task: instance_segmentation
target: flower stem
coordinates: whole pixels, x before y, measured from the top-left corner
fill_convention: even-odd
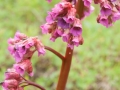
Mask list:
[[[72,49],[68,47],[67,46],[66,52],[65,59],[63,60],[60,74],[57,86],[57,89],[55,90],[65,90],[66,83],[68,78],[69,73],[71,64],[73,52],[73,49]]]
[[[45,90],[43,87],[31,81],[29,81],[23,77],[21,76],[23,79],[25,81],[19,84],[22,85],[22,88],[23,87],[31,85],[36,87],[42,90]],[[28,85],[23,85],[21,84],[26,84]]]
[[[31,85],[36,87],[42,90],[44,90],[46,89],[41,86],[33,82],[29,81],[27,81],[28,85]]]
[[[77,13],[80,19],[82,19],[84,16],[84,12],[83,14],[84,10],[84,2],[82,0],[78,0],[78,2],[77,2],[75,7],[77,11]]]
[[[66,58],[58,52],[51,48],[47,46],[45,46],[45,49],[50,51],[56,55],[57,55],[62,61]]]

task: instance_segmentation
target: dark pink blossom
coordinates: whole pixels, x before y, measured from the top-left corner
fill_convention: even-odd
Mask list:
[[[70,30],[70,33],[74,36],[79,36],[82,32],[82,25],[80,24],[80,20],[78,19],[76,19],[73,26]]]
[[[57,23],[58,27],[60,27],[64,29],[66,29],[70,27],[70,24],[66,22],[63,18],[59,18]]]
[[[92,0],[83,0],[84,5],[83,8],[84,6],[83,11],[83,17],[80,18],[83,19],[88,16],[93,12],[94,8],[91,4],[92,4]]]
[[[12,69],[8,69],[6,73],[5,71],[5,78],[6,80],[10,79],[14,79],[18,81],[21,81],[22,79],[19,73],[18,74],[14,68],[10,68]]]
[[[75,36],[74,37],[81,35],[82,31],[82,27],[79,18],[78,20],[76,16],[77,16],[76,10],[74,6],[75,5],[71,5],[73,4],[69,2],[73,2],[72,0],[67,2],[68,1],[64,0],[63,1],[55,5],[55,6],[52,10],[52,11],[48,13],[48,15],[46,19],[47,23],[41,26],[42,31],[45,35],[47,33],[51,34],[50,40],[53,41],[55,41],[57,38],[62,37],[63,41],[68,43],[69,44],[67,45],[72,44],[68,42],[73,40],[72,39],[71,37]],[[86,12],[91,13],[91,7],[90,10],[86,11]],[[91,1],[92,0],[88,0],[88,3],[89,1],[91,5]],[[86,0],[86,5],[87,3],[87,2]],[[68,39],[71,38],[71,40]],[[88,8],[89,9],[89,5]],[[75,1],[76,3],[76,0]]]
[[[3,89],[6,90],[17,90],[18,85],[18,81],[14,79],[8,79],[10,80],[5,80],[2,84]]]
[[[64,16],[63,18],[66,22],[70,24],[74,23],[74,21],[76,17],[75,18],[76,14],[76,9],[75,8],[71,8],[68,12],[65,18]]]
[[[115,21],[120,19],[120,13],[116,12],[118,13],[114,13],[112,17],[112,21],[115,22]]]
[[[90,5],[92,2],[92,0],[82,0],[84,1],[84,5],[88,7],[90,7]]]
[[[61,37],[62,36],[64,32],[63,29],[56,29],[51,35],[51,36],[50,40],[54,42],[56,38]]]
[[[55,25],[58,25],[54,22],[55,23],[47,23],[39,27],[42,29],[42,33],[45,34],[50,33],[55,30],[57,26]]]
[[[32,64],[30,60],[24,60],[16,64],[14,64],[14,67],[17,73],[20,73],[18,74],[22,75],[26,72],[31,76],[33,76],[33,73]]]
[[[110,19],[106,16],[98,16],[97,21],[97,22],[102,24],[103,25],[107,27],[112,26],[112,23]]]
[[[18,33],[18,31],[15,35],[15,36],[12,40],[11,37],[8,41],[8,45],[9,43],[8,49],[11,55],[15,58],[16,62],[20,62],[22,60],[26,59],[30,59],[35,51],[37,50],[39,55],[41,54],[45,54],[45,50],[43,45],[40,40],[36,37],[31,37],[29,38],[25,35],[21,33]]]
[[[110,4],[106,2],[103,3],[105,4],[101,4],[101,11],[100,11],[102,15],[107,15],[107,16],[111,14],[112,12],[112,8]]]
[[[88,7],[84,7],[84,17],[88,16],[94,11],[94,7],[92,6]]]
[[[73,37],[73,39],[68,42],[71,44],[68,44],[68,48],[69,47],[73,49],[75,45],[76,46],[78,47],[78,46],[83,44],[84,41],[83,40],[82,36],[80,35],[77,37]]]

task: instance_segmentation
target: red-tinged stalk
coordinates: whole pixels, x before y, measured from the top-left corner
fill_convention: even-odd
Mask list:
[[[73,52],[73,49],[72,49],[68,47],[67,47],[66,51],[65,60],[63,60],[60,74],[58,83],[57,88],[56,90],[65,90],[66,83],[68,78],[69,73],[71,64]]]
[[[25,87],[31,85],[40,89],[41,90],[45,90],[45,88],[31,81],[26,80],[24,77],[22,77],[24,81],[19,84],[20,86],[21,84],[21,87]],[[24,85],[22,85],[22,84],[23,84]],[[25,84],[26,84],[26,85],[25,86]]]
[[[51,48],[47,46],[45,46],[45,49],[48,50],[53,53],[57,56],[58,56],[62,61],[66,58],[58,52]]]

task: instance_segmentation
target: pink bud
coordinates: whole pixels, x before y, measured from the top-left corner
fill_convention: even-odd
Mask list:
[[[18,85],[18,81],[14,79],[8,79],[10,80],[6,80],[2,83],[2,87],[5,89],[3,90],[17,90]]]
[[[21,75],[22,75],[26,72],[30,75],[32,75],[32,70],[33,72],[32,65],[32,64],[30,60],[24,60],[16,64],[14,64],[14,68],[16,69],[16,73],[17,72]]]

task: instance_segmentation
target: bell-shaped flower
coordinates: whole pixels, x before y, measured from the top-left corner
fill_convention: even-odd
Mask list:
[[[82,26],[79,19],[76,19],[72,28],[70,29],[70,33],[74,36],[79,36],[82,32]]]
[[[33,76],[33,71],[32,64],[30,60],[24,60],[18,63],[14,64],[14,67],[16,71],[17,72],[21,75],[22,75],[26,72],[31,76]]]
[[[18,74],[14,68],[10,68],[12,69],[8,69],[6,73],[5,71],[5,78],[6,80],[10,79],[14,79],[18,81],[21,81],[22,79],[19,73]]]
[[[101,4],[101,11],[100,9],[101,15],[103,15],[108,16],[112,14],[112,7],[109,3],[105,2]]]

